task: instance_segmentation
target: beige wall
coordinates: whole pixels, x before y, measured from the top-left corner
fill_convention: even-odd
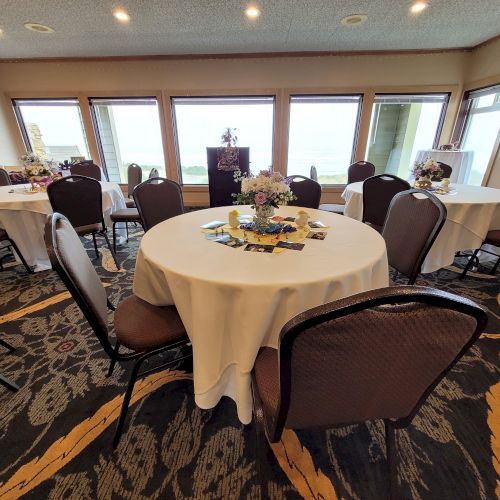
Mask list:
[[[466,83],[469,84],[473,82],[477,82],[482,80],[497,79],[491,83],[498,83],[500,76],[500,39],[496,39],[475,50],[472,54],[466,73]]]

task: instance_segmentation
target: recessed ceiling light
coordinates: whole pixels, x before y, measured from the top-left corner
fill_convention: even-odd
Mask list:
[[[37,23],[25,23],[24,26],[26,29],[39,33],[47,34],[55,32],[54,31],[54,29],[48,26]]]
[[[351,26],[360,25],[366,22],[368,16],[363,14],[353,14],[355,15],[350,15],[345,17],[341,20],[341,24],[345,25],[346,26]]]
[[[246,16],[251,19],[256,19],[260,14],[260,10],[254,5],[250,5],[246,8],[245,12]]]
[[[113,14],[116,19],[123,23],[126,23],[130,21],[130,17],[128,13],[123,9],[120,8],[113,11]]]
[[[428,5],[426,2],[422,1],[417,1],[412,5],[410,9],[411,13],[416,14],[422,12]]]

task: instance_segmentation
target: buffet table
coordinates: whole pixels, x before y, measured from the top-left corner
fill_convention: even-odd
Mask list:
[[[0,186],[0,227],[3,227],[18,246],[29,265],[34,267],[35,272],[46,270],[51,268],[44,241],[44,227],[47,215],[53,212],[46,192],[30,193],[26,191],[29,185]],[[111,225],[110,216],[111,212],[126,207],[124,196],[118,184],[101,181],[104,219],[107,225]]]
[[[388,268],[385,242],[379,234],[368,226],[343,216],[322,211],[307,209],[313,220],[319,220],[329,226],[325,240],[306,239],[302,251],[286,249],[281,254],[244,251],[245,247],[233,248],[208,240],[199,227],[213,220],[227,221],[231,207],[219,207],[184,214],[167,220],[150,229],[143,237],[138,253],[134,281],[134,293],[145,301],[158,306],[175,304],[192,342],[195,401],[202,408],[213,408],[223,396],[230,396],[236,403],[240,422],[249,423],[252,417],[251,372],[257,354],[261,346],[277,347],[280,330],[285,323],[300,312],[319,305],[354,294],[388,285]],[[276,214],[284,217],[295,216],[299,207],[281,207]],[[242,214],[252,214],[250,207],[241,207]]]
[[[447,208],[447,219],[441,231],[424,261],[421,272],[430,273],[453,263],[456,252],[463,250],[475,249],[480,247],[488,230],[500,229],[500,189],[458,184],[450,184],[451,192],[445,195],[436,195]],[[362,182],[347,185],[342,195],[345,202],[345,216],[358,220],[362,220],[363,209]],[[404,250],[404,242],[402,242],[402,250]]]

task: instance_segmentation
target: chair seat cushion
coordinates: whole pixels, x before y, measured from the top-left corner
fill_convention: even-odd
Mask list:
[[[279,363],[278,350],[270,347],[264,347],[259,350],[254,366],[257,389],[263,404],[265,412],[268,414],[275,415],[277,410],[279,398]]]
[[[126,207],[129,208],[136,208],[136,206],[134,200],[130,199],[127,199],[126,202]]]
[[[164,346],[188,338],[183,324],[174,306],[154,306],[133,295],[123,300],[117,307],[114,316],[115,333],[118,341],[124,346],[135,351],[143,351]]]
[[[500,230],[493,230],[488,232],[486,236],[485,243],[491,244],[496,246],[500,246]]]
[[[110,217],[113,222],[140,222],[140,217],[137,208],[127,208],[121,209],[116,211],[112,213]]]
[[[83,226],[76,227],[74,228],[78,235],[82,236],[83,235],[89,234],[94,232],[98,232],[102,230],[101,224],[97,223],[96,224],[92,224]]]
[[[345,205],[339,204],[321,204],[319,207],[320,210],[328,211],[333,213],[344,214]]]

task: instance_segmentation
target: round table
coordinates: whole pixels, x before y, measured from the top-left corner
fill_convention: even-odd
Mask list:
[[[46,192],[28,193],[24,190],[30,185],[0,186],[0,227],[4,228],[17,245],[30,266],[34,266],[36,271],[43,271],[51,268],[44,241],[44,228],[47,215],[53,212]],[[112,225],[109,217],[112,212],[126,207],[124,196],[118,184],[107,182],[101,182],[102,190],[102,202],[105,224]]]
[[[233,207],[220,207],[183,214],[162,222],[148,231],[142,239],[137,259],[134,281],[134,293],[145,301],[158,306],[175,304],[192,342],[195,401],[202,408],[213,408],[223,396],[230,396],[236,403],[240,422],[249,423],[252,417],[251,372],[260,346],[277,347],[280,330],[286,322],[299,313],[316,306],[354,294],[388,285],[388,267],[385,243],[381,236],[370,227],[346,217],[322,211],[307,209],[313,220],[320,220],[330,227],[325,240],[306,239],[303,251],[286,250],[278,254],[246,252],[243,248],[232,248],[207,240],[199,227],[213,220],[227,221],[229,212]],[[282,207],[275,212],[283,217],[296,216],[299,207]],[[250,207],[240,207],[241,214],[252,214]]]
[[[433,272],[454,262],[455,255],[457,251],[479,248],[484,240],[488,230],[500,229],[500,189],[460,184],[450,184],[450,193],[445,195],[436,195],[447,208],[447,219],[440,233],[436,239],[422,266],[422,273],[428,273]],[[344,213],[348,217],[358,220],[362,220],[363,207],[362,182],[358,182],[347,185],[342,195],[346,203]]]

